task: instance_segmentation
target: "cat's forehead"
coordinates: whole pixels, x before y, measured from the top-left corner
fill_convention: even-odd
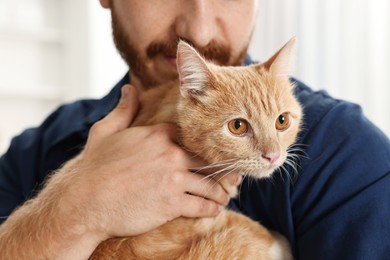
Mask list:
[[[279,113],[291,110],[293,112],[299,109],[292,92],[293,87],[287,77],[277,77],[266,71],[259,71],[249,65],[248,67],[234,67],[220,68],[215,72],[216,78],[214,86],[220,99],[224,100],[227,108],[238,110],[238,112],[246,114],[249,117],[256,117],[269,116],[273,117]]]
[[[218,78],[223,81],[229,81],[246,83],[251,83],[257,85],[261,84],[265,79],[267,77],[271,75],[265,70],[259,69],[254,66],[239,66],[221,67],[217,67],[213,67],[212,71]]]
[[[213,73],[215,73],[218,77],[223,78],[225,77],[231,79],[231,78],[244,77],[255,77],[258,72],[251,66],[224,66],[226,67],[220,66],[212,66],[211,68]]]
[[[222,91],[228,91],[237,95],[241,94],[249,98],[253,96],[268,98],[280,98],[290,93],[292,89],[292,85],[286,77],[277,77],[266,71],[258,70],[251,66],[247,66],[245,67],[227,67],[218,68],[215,73],[216,79],[214,83],[221,90],[221,94],[225,93]]]

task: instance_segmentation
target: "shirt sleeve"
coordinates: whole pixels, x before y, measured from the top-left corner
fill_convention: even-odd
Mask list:
[[[27,199],[33,195],[34,188],[38,186],[37,169],[39,166],[38,159],[40,148],[39,141],[40,131],[37,129],[28,129],[19,136],[14,138],[11,143],[10,147],[6,153],[0,158],[0,223],[2,223],[17,206],[21,204]]]

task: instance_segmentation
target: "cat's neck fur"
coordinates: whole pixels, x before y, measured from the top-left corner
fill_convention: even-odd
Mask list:
[[[164,84],[154,88],[144,91],[140,95],[140,107],[138,115],[132,125],[133,126],[151,125],[155,124],[164,123],[172,123],[177,124],[177,104],[180,97],[179,85],[179,81],[175,80]]]

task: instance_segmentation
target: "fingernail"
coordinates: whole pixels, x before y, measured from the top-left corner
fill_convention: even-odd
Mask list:
[[[125,85],[124,85],[121,90],[121,98],[123,99],[128,97],[130,93],[129,88],[129,86]]]
[[[224,206],[225,205],[226,207],[229,203],[231,198],[230,196],[227,196],[225,202]]]
[[[219,212],[220,212],[224,210],[225,208],[225,206],[221,205],[220,204],[218,208]]]

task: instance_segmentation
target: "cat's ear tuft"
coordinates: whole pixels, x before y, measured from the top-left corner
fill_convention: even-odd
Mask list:
[[[194,48],[184,41],[180,41],[178,44],[177,55],[177,66],[180,82],[180,91],[182,96],[186,98],[190,97],[195,98],[196,96],[204,94],[204,88],[208,81],[210,76],[210,72],[207,65],[205,61]]]
[[[293,49],[295,45],[296,41],[296,37],[293,37],[277,52],[274,55],[261,65],[262,66],[267,70],[275,75],[288,76],[290,69],[290,64],[292,63],[293,55]]]

